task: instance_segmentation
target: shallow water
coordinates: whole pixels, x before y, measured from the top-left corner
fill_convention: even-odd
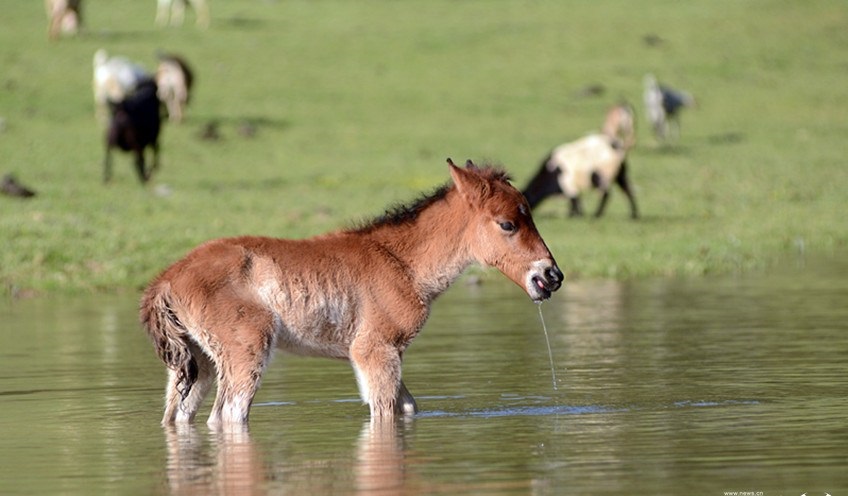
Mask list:
[[[774,274],[687,280],[669,279],[630,282],[580,281],[569,283],[542,307],[556,368],[557,389],[553,389],[545,337],[536,307],[511,283],[489,281],[476,287],[460,282],[436,302],[430,321],[407,353],[403,377],[422,411],[414,420],[371,427],[348,364],[278,355],[269,369],[251,414],[250,432],[210,432],[202,421],[192,428],[164,431],[159,425],[164,372],[136,321],[137,297],[23,300],[0,302],[0,494],[723,494],[735,491],[768,494],[848,494],[848,368],[848,260],[789,267]]]

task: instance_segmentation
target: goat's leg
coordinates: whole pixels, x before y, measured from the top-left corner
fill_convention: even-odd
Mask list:
[[[172,0],[158,0],[157,5],[157,12],[156,16],[155,23],[160,26],[166,26],[168,23],[170,7]]]
[[[146,171],[146,167],[144,155],[144,149],[140,148],[135,150],[135,165],[139,178],[143,184],[146,183],[149,178],[148,172]]]
[[[603,214],[609,197],[609,190],[607,189],[602,190],[602,195],[594,216],[599,219]]]
[[[111,178],[112,161],[111,152],[111,146],[107,145],[104,159],[103,164],[104,169],[103,170],[103,182],[106,183],[110,182]]]
[[[48,37],[51,41],[56,40],[59,36],[61,29],[61,13],[57,12],[53,9],[50,13],[50,20],[48,28]]]
[[[667,122],[665,116],[663,116],[662,119],[655,123],[654,127],[655,134],[659,142],[665,141],[667,134]]]
[[[580,198],[579,196],[569,197],[570,202],[570,206],[569,217],[575,217],[582,216],[583,214]]]
[[[204,0],[190,0],[191,5],[195,13],[196,17],[196,25],[200,27],[205,28],[209,26],[210,18],[209,10],[207,2]]]
[[[632,219],[639,219],[639,214],[638,209],[629,179],[627,171],[627,161],[623,162],[616,178],[616,182],[628,198],[630,205]]]
[[[679,114],[676,114],[669,124],[669,135],[672,140],[676,142],[679,138],[681,133],[681,126],[680,121]]]
[[[182,121],[182,108],[183,102],[179,100],[179,96],[172,93],[167,97],[166,106],[168,114],[168,118],[170,122],[179,123]]]
[[[153,160],[152,165],[148,173],[148,179],[152,176],[154,172],[158,170],[160,164],[160,160],[159,147],[158,142],[154,142],[151,146],[153,150]]]
[[[171,7],[170,20],[172,26],[181,26],[184,21],[186,0],[178,0],[171,2]]]

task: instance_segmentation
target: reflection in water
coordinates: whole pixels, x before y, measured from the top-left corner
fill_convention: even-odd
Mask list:
[[[578,330],[591,329],[594,333],[603,335],[620,329],[624,307],[624,300],[625,287],[622,282],[611,280],[592,280],[563,286],[564,293],[561,300],[564,304],[552,305],[563,317],[565,328],[572,330]]]
[[[170,493],[174,495],[243,495],[266,494],[276,489],[284,489],[301,494],[321,494],[328,489],[328,481],[334,477],[329,474],[339,464],[332,460],[309,462],[309,470],[294,470],[284,465],[271,469],[257,444],[253,441],[247,428],[228,430],[182,425],[164,427],[167,450],[166,473]],[[406,479],[411,473],[404,464],[403,427],[394,422],[365,422],[359,435],[353,467],[353,485],[356,494],[371,495],[399,494],[406,485]],[[274,476],[273,471],[278,471],[284,477]],[[198,431],[207,431],[205,436]]]
[[[400,494],[406,483],[406,478],[411,472],[406,469],[404,461],[404,449],[397,422],[366,422],[363,426],[357,445],[355,474],[357,494],[367,495],[372,494],[379,495]]]
[[[565,286],[562,300],[556,305],[551,305],[553,313],[562,320],[557,329],[567,329],[569,332],[560,332],[560,339],[564,341],[564,356],[558,357],[567,364],[582,363],[597,367],[609,368],[622,363],[626,349],[622,344],[627,327],[624,323],[626,310],[625,303],[626,290],[621,282],[608,280],[593,280]],[[615,386],[607,383],[605,387]],[[610,381],[607,376],[604,381]]]
[[[422,410],[412,422],[371,426],[347,364],[278,355],[265,377],[249,432],[213,432],[205,427],[160,428],[162,367],[137,323],[137,297],[26,300],[0,303],[0,494],[108,494],[434,494],[504,493],[519,494],[673,494],[680,493],[715,494],[742,490],[767,494],[846,493],[846,369],[848,361],[848,261],[835,260],[782,275],[635,281],[573,281],[542,307],[557,368],[558,390],[552,389],[548,356],[537,308],[509,282],[457,287],[439,299],[426,328],[405,356],[404,378]]]
[[[195,425],[168,426],[164,429],[168,454],[167,459],[167,478],[171,493],[175,495],[207,495],[211,494],[232,495],[243,495],[264,494],[264,489],[267,481],[262,458],[247,429],[221,430],[210,429],[206,437],[201,436]]]

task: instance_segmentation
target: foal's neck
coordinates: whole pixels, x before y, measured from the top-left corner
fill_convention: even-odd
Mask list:
[[[458,203],[463,201],[454,189],[446,195],[444,199],[435,202],[420,212],[414,220],[398,225],[387,225],[372,233],[375,240],[406,265],[422,300],[428,302],[432,300],[447,289],[451,284],[474,260],[466,241],[466,231],[470,218],[467,207]]]

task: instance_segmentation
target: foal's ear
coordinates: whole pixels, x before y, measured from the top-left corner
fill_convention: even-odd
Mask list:
[[[471,171],[475,169],[464,169],[456,166],[449,157],[447,161],[453,181],[458,191],[468,202],[473,204],[477,202],[482,182],[480,178]]]

